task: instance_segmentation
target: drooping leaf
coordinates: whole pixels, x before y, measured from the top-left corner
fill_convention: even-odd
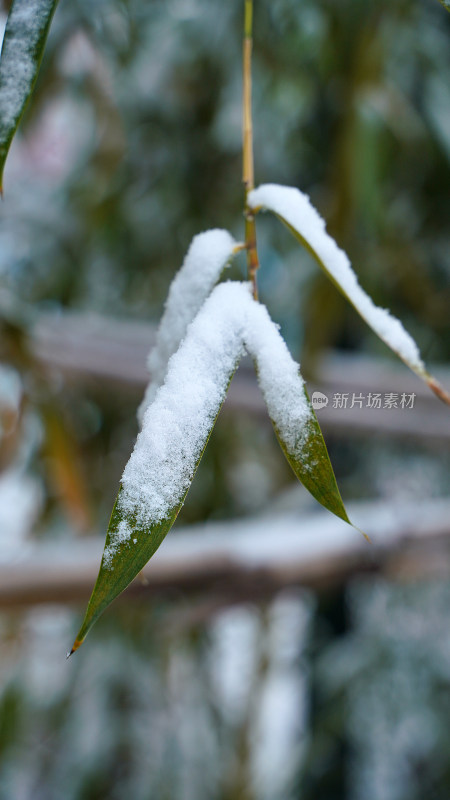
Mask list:
[[[84,620],[71,652],[78,648],[94,623],[105,609],[129,584],[156,551],[173,524],[183,503],[225,397],[231,378],[244,352],[243,336],[242,299],[250,297],[247,284],[229,282],[216,287],[191,325],[180,347],[171,359],[165,382],[144,415],[143,425],[132,454],[123,474],[121,486],[112,514],[99,573]]]
[[[150,380],[143,400],[138,410],[138,419],[141,424],[146,409],[154,398],[159,387],[163,383],[169,359],[178,348],[186,332],[188,326],[195,317],[217,282],[223,270],[229,263],[234,253],[241,249],[243,245],[238,245],[226,230],[214,229],[196,235],[191,243],[182,265],[171,283],[165,305],[164,312],[157,333],[155,344],[148,357],[148,367],[150,374]]]
[[[4,164],[13,138],[29,98],[35,85],[41,63],[46,41],[52,18],[56,8],[57,0],[13,0],[6,24],[0,60],[0,191],[2,191]]]
[[[182,343],[171,359],[164,384],[145,413],[141,433],[122,477],[122,483],[112,514],[99,573],[85,617],[71,652],[78,648],[99,616],[118,594],[124,590],[156,551],[173,524],[182,505],[207,443],[237,364],[246,350],[254,358],[260,383],[280,444],[297,476],[319,502],[342,519],[350,523],[341,499],[323,439],[296,363],[292,359],[276,325],[272,322],[265,307],[251,298],[251,284],[228,282],[215,288],[190,326]]]
[[[327,232],[324,221],[310,203],[309,198],[296,188],[267,184],[259,187],[250,193],[248,199],[249,206],[256,212],[261,209],[272,211],[282,220],[297,239],[308,249],[331,280],[379,337],[423,380],[440,399],[450,405],[450,396],[427,371],[418,351],[417,345],[398,320],[385,309],[376,306],[360,285],[347,257]]]
[[[351,524],[344,506],[317,418],[308,396],[298,365],[292,358],[278,328],[270,318],[266,308],[253,301],[253,307],[248,319],[245,334],[246,349],[254,360],[259,382],[276,435],[283,451],[296,476],[320,504],[346,522]]]
[[[304,395],[310,410],[310,417],[306,423],[304,430],[299,432],[299,438],[302,437],[301,452],[300,457],[296,447],[292,447],[282,435],[275,419],[272,421],[277,438],[284,453],[297,478],[320,504],[337,516],[354,527],[347,514],[337,483],[321,429],[307,392],[304,387]],[[362,532],[365,538],[369,540],[368,536]]]
[[[141,527],[126,516],[120,506],[123,490],[121,486],[113,508],[108,528],[104,553],[99,572],[86,612],[82,625],[78,633],[70,654],[76,651],[83,642],[90,629],[108,606],[132,581],[139,573],[160,545],[172,526],[183,504],[184,497],[161,522],[153,525],[149,529]],[[124,522],[130,528],[134,535],[132,542],[126,541],[120,546],[119,531]]]

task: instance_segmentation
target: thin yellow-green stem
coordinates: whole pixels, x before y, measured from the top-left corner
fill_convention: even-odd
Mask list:
[[[251,72],[252,46],[252,30],[253,0],[245,0],[244,40],[243,45],[243,180],[246,193],[248,193],[254,186],[253,145],[252,114],[252,95]]]
[[[251,72],[252,44],[253,0],[245,0],[243,55],[243,180],[245,192],[245,243],[247,251],[247,257],[248,277],[252,284],[254,298],[258,300],[258,294],[256,274],[259,267],[256,239],[256,230],[253,210],[249,207],[247,199],[249,193],[254,187],[253,131],[252,118],[252,95]]]

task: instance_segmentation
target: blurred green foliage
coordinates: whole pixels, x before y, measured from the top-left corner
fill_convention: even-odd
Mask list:
[[[240,183],[241,3],[219,4],[186,0],[151,3],[98,0],[93,14],[91,3],[78,1],[58,7],[36,96],[30,105],[23,131],[27,158],[6,176],[5,236],[3,280],[16,288],[23,300],[157,318],[167,285],[180,263],[191,237],[200,230],[221,224],[241,236],[242,191]],[[257,179],[301,186],[312,194],[339,241],[347,248],[366,286],[422,327],[422,340],[433,336],[434,358],[448,356],[449,343],[444,336],[448,295],[441,296],[449,273],[446,210],[450,149],[446,112],[448,105],[448,19],[437,5],[399,1],[370,6],[360,1],[260,4],[255,17],[254,114]],[[289,256],[292,271],[302,257]],[[293,249],[287,240],[281,252]]]

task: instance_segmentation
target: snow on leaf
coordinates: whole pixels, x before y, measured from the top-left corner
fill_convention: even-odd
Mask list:
[[[265,307],[255,303],[246,330],[246,348],[255,361],[258,379],[278,441],[295,474],[317,501],[330,511],[351,525],[338,489],[333,470],[319,424],[306,391],[299,369],[299,365],[293,360],[277,326],[271,320]]]
[[[36,81],[39,70],[50,25],[58,0],[13,0],[6,24],[0,60],[0,190],[1,190],[4,165],[10,145]]]
[[[372,329],[418,376],[424,380],[440,399],[450,405],[450,396],[426,370],[416,344],[397,319],[387,310],[376,306],[360,285],[347,256],[337,245],[333,239],[326,231],[325,222],[311,204],[307,196],[295,188],[266,184],[250,192],[248,199],[249,206],[256,211],[262,208],[274,212],[287,226],[296,237],[307,247],[330,278]]]
[[[144,415],[142,429],[122,477],[121,487],[112,513],[99,573],[82,626],[72,649],[77,649],[98,617],[119,593],[123,591],[153,555],[172,526],[183,503],[224,399],[232,376],[246,348],[255,360],[260,385],[281,446],[296,475],[319,502],[342,519],[349,521],[342,502],[318,423],[304,388],[298,365],[292,359],[276,325],[271,321],[266,308],[251,298],[251,284],[228,282],[216,286],[190,325],[178,350],[170,359],[165,380]]]
[[[194,318],[220,277],[221,273],[239,247],[227,231],[219,229],[212,229],[197,235],[192,241],[182,265],[171,284],[160,325],[157,334],[155,346],[151,351],[148,360],[148,366],[151,378],[143,400],[138,410],[138,419],[141,425],[146,408],[153,400],[159,387],[163,382],[170,356],[176,351],[185,335],[188,325]]]
[[[122,477],[121,487],[112,513],[100,570],[83,623],[72,650],[77,649],[96,620],[113,599],[131,582],[155,552],[170,529],[183,503],[224,399],[232,376],[244,352],[241,310],[244,298],[250,299],[250,287],[246,284],[229,282],[216,287],[190,326],[180,347],[170,360],[165,382],[144,415],[142,430]]]

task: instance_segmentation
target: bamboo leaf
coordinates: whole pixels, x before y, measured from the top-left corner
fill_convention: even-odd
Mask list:
[[[89,602],[83,622],[69,655],[76,651],[83,642],[88,632],[111,602],[131,583],[156,551],[171,528],[183,504],[184,498],[177,504],[163,520],[147,529],[125,514],[121,507],[121,498],[124,490],[121,486],[115,502],[107,532],[105,547],[98,576]],[[120,532],[125,522],[133,534],[133,540],[120,542]]]
[[[269,210],[275,213],[301,243],[310,251],[327,275],[358,312],[365,321],[393,352],[397,354],[411,370],[427,383],[430,389],[442,400],[450,406],[450,394],[443,389],[434,377],[428,373],[422,360],[416,344],[397,319],[385,309],[376,306],[360,285],[347,257],[326,231],[324,221],[311,204],[308,197],[296,188],[265,184],[250,192],[248,199],[249,206],[256,212],[261,209]]]
[[[171,359],[165,382],[144,415],[143,426],[123,475],[121,486],[111,517],[99,574],[81,627],[71,652],[78,648],[101,613],[135,577],[155,552],[172,526],[182,506],[218,415],[233,374],[244,352],[242,320],[240,310],[243,298],[249,299],[249,286],[230,282],[216,287],[191,325],[180,347]]]
[[[170,286],[163,315],[158,329],[155,344],[150,352],[147,363],[150,375],[150,379],[142,402],[138,410],[138,419],[141,424],[146,409],[154,398],[159,387],[163,383],[169,359],[178,348],[186,333],[188,326],[193,320],[216,284],[224,268],[228,266],[234,254],[244,246],[236,243],[227,231],[219,229],[212,229],[196,235],[193,239],[181,267],[175,276]]]
[[[254,301],[248,319],[245,334],[246,349],[253,358],[259,382],[277,438],[284,453],[296,476],[320,504],[346,522],[351,524],[342,500],[319,424],[305,387],[298,365],[292,358],[278,328],[270,318],[266,307]]]
[[[6,24],[0,60],[0,191],[2,191],[4,167],[9,148],[37,79],[48,33],[53,15],[57,4],[57,0],[13,0]]]
[[[292,359],[277,327],[270,318],[266,308],[251,298],[251,284],[228,282],[215,288],[190,326],[180,347],[170,360],[165,381],[144,416],[142,429],[123,475],[121,487],[111,517],[99,574],[81,627],[71,652],[78,649],[92,626],[105,609],[141,570],[157,549],[172,526],[183,503],[207,443],[236,367],[246,349],[254,359],[260,384],[281,446],[296,475],[319,502],[342,519],[351,524],[342,502],[323,438],[297,365]]]
[[[276,419],[272,419],[272,423],[281,448],[294,472],[297,478],[320,504],[337,516],[354,527],[347,514],[337,483],[324,439],[315,413],[305,387],[304,395],[310,411],[310,415],[303,430],[298,433],[302,440],[300,458],[297,448],[286,441],[279,429]],[[368,536],[361,531],[366,539],[369,540]]]

